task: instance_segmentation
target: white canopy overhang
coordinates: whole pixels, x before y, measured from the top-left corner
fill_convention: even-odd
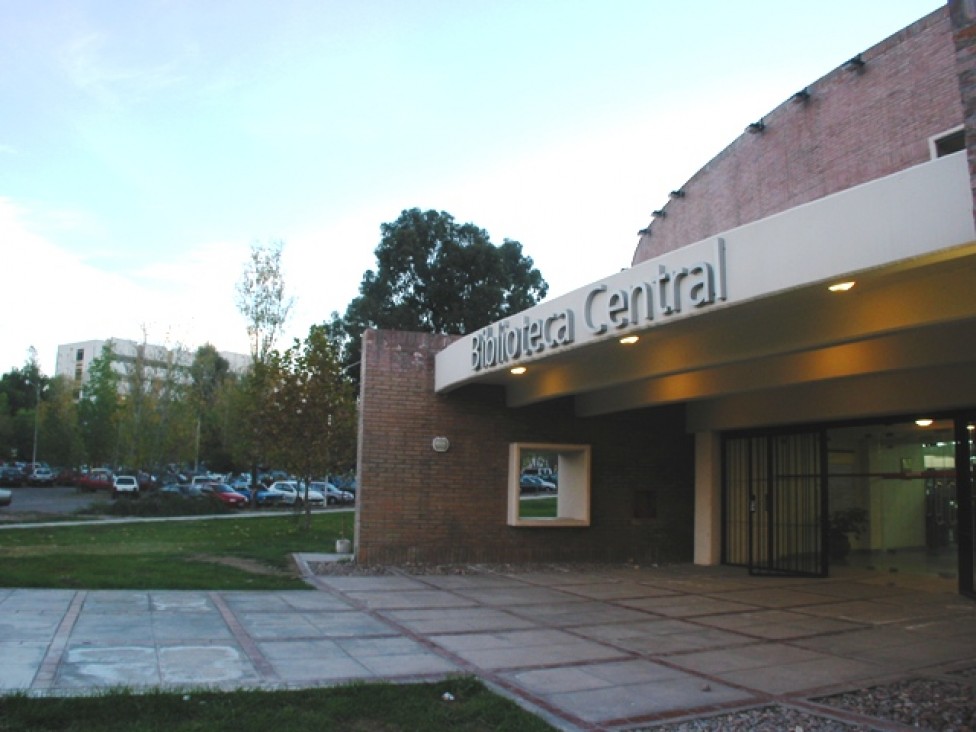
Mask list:
[[[688,402],[690,428],[745,426],[756,420],[794,421],[781,401],[790,394],[801,404],[794,419],[815,419],[820,404],[832,418],[845,411],[911,408],[912,400],[930,405],[956,403],[960,384],[976,396],[976,234],[966,153],[953,154],[743,226],[642,263],[461,338],[437,356],[435,387],[441,394],[473,383],[504,385],[508,405],[515,407],[572,395],[579,415],[596,415],[656,404]],[[857,282],[847,293],[829,292],[826,286],[845,279]],[[919,369],[941,383],[919,387]],[[833,407],[823,401],[825,384],[831,384]],[[639,335],[637,344],[621,345],[621,336]],[[886,399],[864,402],[871,392],[885,393]],[[510,373],[515,365],[527,369],[520,377]]]

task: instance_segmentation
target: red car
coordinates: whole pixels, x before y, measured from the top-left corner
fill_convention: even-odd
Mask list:
[[[234,507],[246,507],[249,503],[249,499],[233,490],[229,485],[217,483],[205,483],[200,488],[200,496],[207,496],[220,501]]]
[[[114,476],[110,470],[97,468],[75,478],[75,486],[78,491],[93,492],[91,491],[102,490],[111,491],[114,487]]]

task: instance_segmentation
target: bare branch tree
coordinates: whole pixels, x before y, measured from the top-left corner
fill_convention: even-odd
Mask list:
[[[285,285],[281,267],[281,256],[284,243],[278,239],[265,245],[259,242],[252,243],[250,257],[236,286],[238,309],[248,321],[247,330],[251,340],[252,358],[257,362],[265,363],[274,347],[275,341],[280,334],[291,310],[293,299],[285,296]]]

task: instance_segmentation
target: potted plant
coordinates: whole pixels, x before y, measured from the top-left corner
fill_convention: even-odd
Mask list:
[[[833,512],[829,518],[829,530],[828,537],[830,558],[834,560],[841,560],[846,558],[851,550],[851,536],[858,540],[867,526],[868,518],[868,510],[861,508],[850,508]]]

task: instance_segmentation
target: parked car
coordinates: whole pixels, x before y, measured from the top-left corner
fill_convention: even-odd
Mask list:
[[[0,488],[0,507],[9,506],[12,501],[12,491],[8,489],[4,488]]]
[[[78,491],[92,492],[98,490],[111,490],[113,487],[113,475],[111,471],[101,468],[95,468],[80,476],[75,481],[75,485]]]
[[[28,477],[28,483],[33,486],[53,486],[55,481],[55,475],[49,468],[43,467],[37,467],[32,471]]]
[[[282,494],[281,503],[285,505],[302,505],[306,497],[306,492],[304,488],[300,486],[297,481],[275,481],[267,490],[272,493],[277,492]],[[325,505],[325,496],[321,493],[315,490],[309,489],[307,493],[308,504],[321,506]]]
[[[282,502],[283,494],[277,491],[272,492],[260,485],[257,489],[250,489],[238,490],[247,496],[251,496],[251,501],[258,507],[277,505]]]
[[[242,493],[249,492],[252,484],[252,476],[249,474],[242,474],[232,477],[226,482],[235,490]]]
[[[249,499],[240,493],[233,490],[229,485],[221,483],[205,483],[199,485],[200,495],[213,499],[234,507],[245,507],[249,504]]]
[[[539,492],[543,491],[552,492],[556,492],[557,488],[556,484],[545,480],[537,475],[524,474],[520,476],[520,489],[524,492]]]
[[[113,478],[113,497],[117,497],[121,495],[138,496],[139,492],[139,484],[137,478],[131,475],[120,475]]]
[[[0,469],[0,486],[15,487],[22,487],[25,483],[25,479],[21,470],[14,467],[4,467]]]
[[[327,505],[348,504],[355,502],[355,495],[348,491],[342,490],[330,483],[317,481],[310,483],[310,488],[324,495]]]

